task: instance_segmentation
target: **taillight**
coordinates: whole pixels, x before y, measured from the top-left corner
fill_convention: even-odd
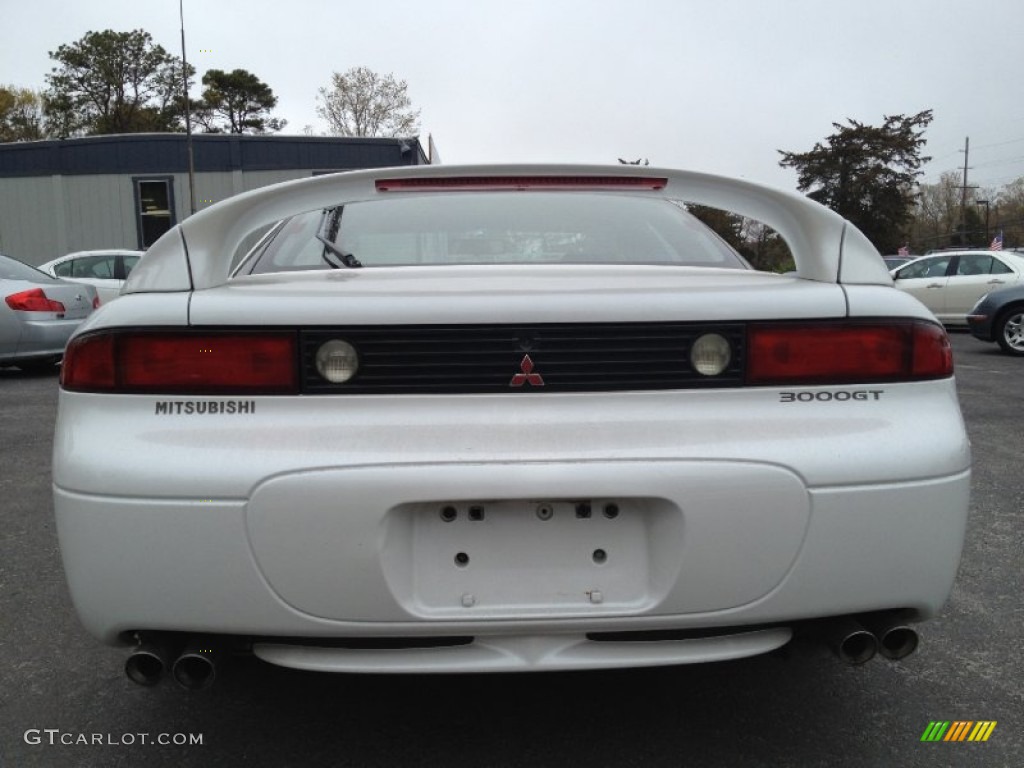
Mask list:
[[[67,345],[61,372],[61,386],[71,391],[182,394],[290,394],[298,391],[295,333],[289,332],[114,332],[90,333],[74,339]]]
[[[64,313],[66,309],[61,302],[49,299],[41,288],[33,288],[10,295],[5,298],[5,302],[11,309],[19,311],[53,312]]]
[[[752,325],[748,330],[747,384],[758,385],[838,384],[947,378],[953,374],[952,350],[945,330],[935,324],[919,321],[893,321],[889,322],[857,322],[830,324],[776,324]]]
[[[667,178],[661,177],[601,176],[576,175],[572,176],[474,176],[452,177],[418,177],[376,180],[375,185],[378,192],[393,191],[418,191],[431,190],[446,191],[521,190],[592,190],[596,189],[633,190],[639,189],[660,190],[667,186]]]
[[[98,294],[93,300],[92,302],[92,306],[94,310],[98,308],[101,304],[101,302],[99,297]]]

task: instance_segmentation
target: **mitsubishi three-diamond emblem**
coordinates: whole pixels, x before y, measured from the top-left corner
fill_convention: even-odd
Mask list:
[[[541,375],[533,372],[534,364],[528,353],[522,359],[520,364],[521,372],[514,374],[509,384],[510,387],[522,387],[525,383],[534,386],[544,386],[545,384]]]

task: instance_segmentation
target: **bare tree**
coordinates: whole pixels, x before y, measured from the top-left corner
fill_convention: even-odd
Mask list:
[[[44,120],[44,103],[41,95],[27,88],[0,85],[0,142],[26,141],[44,139],[46,135]]]
[[[937,248],[950,244],[954,237],[954,233],[960,221],[961,193],[961,176],[959,172],[948,171],[942,173],[939,182],[932,184],[922,184],[919,188],[912,231],[915,249],[922,252],[930,248]]]
[[[378,137],[412,136],[418,132],[420,110],[411,110],[411,101],[407,94],[407,83],[403,80],[397,81],[391,73],[382,76],[366,67],[354,67],[343,73],[333,72],[330,88],[320,88],[317,100],[317,114],[327,122],[330,134],[343,136]]]
[[[1024,243],[1024,177],[1019,177],[1014,181],[1002,187],[995,197],[995,206],[992,213],[992,226],[1004,231],[1006,247],[1018,246]]]

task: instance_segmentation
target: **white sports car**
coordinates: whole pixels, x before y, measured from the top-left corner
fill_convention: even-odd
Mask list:
[[[249,651],[267,662],[307,670],[358,672],[454,672],[574,669],[676,664],[744,657],[777,649],[799,632],[830,641],[846,661],[903,657],[918,645],[911,623],[938,613],[957,572],[968,505],[970,454],[956,395],[950,346],[943,328],[917,300],[895,289],[880,255],[853,225],[806,198],[737,180],[649,167],[431,166],[354,172],[291,182],[239,195],[188,218],[158,241],[128,278],[122,297],[96,312],[70,342],[63,367],[53,473],[58,532],[72,599],[87,629],[107,644],[134,644],[125,669],[135,681],[151,685],[168,669],[187,688],[211,683],[221,651]],[[797,264],[796,276],[757,273],[680,205],[681,200],[722,208],[766,222],[787,240]]]

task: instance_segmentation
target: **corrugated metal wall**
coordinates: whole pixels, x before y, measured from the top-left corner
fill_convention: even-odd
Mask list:
[[[55,187],[63,189],[64,232],[59,234],[60,248],[47,259],[56,257],[72,251],[105,248],[136,248],[134,198],[131,179],[116,175],[52,177]]]
[[[188,173],[163,170],[182,168],[183,140],[178,135],[134,135],[0,145],[0,251],[35,266],[69,252],[89,249],[140,247],[136,184],[137,179],[171,179],[173,186],[175,224],[190,214]],[[195,192],[197,212],[238,193],[275,183],[308,177],[315,172],[412,164],[426,161],[417,140],[335,139],[300,137],[205,136],[197,137]]]
[[[63,198],[52,177],[35,177],[31,178],[0,178],[0,251],[6,254],[31,264],[39,264],[60,254],[60,234],[65,229],[62,222],[63,206],[58,210],[55,203]]]
[[[190,204],[187,174],[165,174],[157,176],[98,175],[0,178],[0,252],[36,266],[71,251],[112,248],[139,248],[134,178],[172,178],[176,223],[189,215]],[[237,172],[195,174],[196,210],[200,211],[235,194],[276,183],[311,176],[311,171],[235,171]]]

